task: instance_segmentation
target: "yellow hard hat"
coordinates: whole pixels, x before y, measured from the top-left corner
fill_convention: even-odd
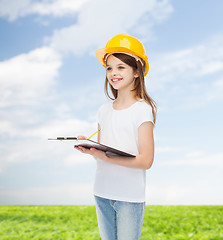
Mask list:
[[[96,55],[96,56],[100,63],[105,67],[106,67],[106,55],[113,53],[125,53],[130,55],[136,58],[136,59],[140,58],[144,60],[145,64],[145,66],[143,66],[145,76],[148,73],[149,69],[149,65],[148,60],[144,47],[140,41],[134,37],[130,36],[126,34],[118,34],[109,40],[104,48],[95,51]]]

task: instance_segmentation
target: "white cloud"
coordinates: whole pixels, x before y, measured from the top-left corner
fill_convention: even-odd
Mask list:
[[[27,0],[23,0],[15,2],[11,2],[6,0],[0,0],[0,17],[13,21],[21,17],[33,14],[40,16],[48,15],[57,17],[66,16],[77,14],[78,18],[77,22],[75,25],[59,30],[55,31],[53,37],[48,38],[51,45],[55,48],[65,52],[70,51],[76,54],[82,54],[92,48],[103,46],[108,39],[115,34],[119,33],[132,31],[134,34],[138,34],[145,38],[149,36],[150,40],[152,37],[151,28],[156,24],[158,24],[165,20],[173,11],[173,8],[169,0],[164,0],[160,1],[156,0],[139,0],[137,3],[137,9],[134,2],[126,0],[121,1],[115,0],[57,0],[53,1],[47,0],[37,1]]]
[[[12,191],[8,190],[0,190],[0,204],[7,204],[9,205],[16,204],[31,205],[29,204],[56,205],[89,205],[94,205],[93,190],[93,183],[73,183],[55,186],[51,186],[27,188]],[[190,186],[184,187],[177,184],[171,184],[167,187],[163,185],[164,186],[160,186],[153,184],[147,185],[146,190],[146,204],[151,205],[217,205],[222,204],[223,198],[220,190],[219,192],[219,186],[215,187],[205,183],[203,184],[199,184],[195,187]]]
[[[184,81],[190,82],[191,80],[195,81],[201,77],[209,75],[223,71],[223,36],[219,35],[207,40],[207,41],[202,44],[186,49],[181,50],[179,51],[169,52],[156,56],[156,58],[151,61],[150,72],[151,78],[155,80],[150,81],[150,85],[154,89],[161,89],[165,87],[169,83],[173,82],[177,85],[179,85]]]
[[[11,1],[4,0],[0,0],[0,17],[6,18],[11,21],[15,20],[17,17],[25,15],[23,13],[25,9],[29,6],[30,2],[30,0]]]
[[[156,147],[155,149],[156,153],[167,153],[182,152],[184,149],[185,151],[185,148],[171,147]]]
[[[223,152],[218,152],[211,154],[206,153],[206,152],[197,151],[185,152],[187,151],[182,151],[180,157],[179,155],[176,157],[171,156],[171,159],[168,159],[168,157],[165,158],[165,161],[159,161],[158,165],[163,166],[217,166],[222,167],[223,165]],[[175,151],[169,151],[169,153],[174,153],[177,151],[173,150]],[[160,153],[164,153],[162,152],[158,152],[158,154]],[[159,158],[159,156],[156,157]]]
[[[66,156],[63,161],[62,165],[68,167],[84,166],[94,163],[96,164],[95,160],[92,156],[88,155],[84,155],[84,157],[82,153],[78,152],[75,149],[75,152],[71,154]]]
[[[78,119],[72,118],[73,119],[54,120],[44,124],[43,126],[39,126],[32,130],[30,130],[26,133],[24,133],[28,136],[34,137],[38,137],[43,139],[47,139],[49,137],[54,137],[62,135],[63,136],[72,136],[79,135],[88,134],[93,131],[91,130],[96,128],[97,124],[96,122],[90,122]]]
[[[53,1],[47,0],[38,1],[38,2],[31,0],[10,1],[6,0],[0,0],[0,17],[2,17],[8,19],[9,21],[13,21],[21,17],[24,17],[28,15],[34,14],[43,15],[41,16],[47,15],[56,16],[54,17],[59,17],[67,15],[73,15],[73,14],[78,12],[81,7],[87,2],[90,0],[57,0]]]
[[[148,185],[146,189],[146,200],[147,204],[152,205],[221,205],[223,201],[223,195],[220,189],[220,185],[216,186],[213,186],[212,183],[202,182],[198,184],[194,184],[194,186],[183,186],[177,183],[173,184],[169,184],[168,186],[164,185],[160,186],[161,185],[152,184]]]
[[[2,120],[0,122],[0,133],[3,134],[7,134],[9,136],[16,136],[17,134],[16,128],[15,127],[11,122]]]
[[[19,136],[22,138],[33,138],[41,140],[48,139],[49,137],[53,138],[59,136],[71,136],[82,135],[85,133],[86,135],[90,135],[93,130],[97,128],[97,123],[95,122],[89,122],[84,120],[72,118],[72,119],[53,120],[49,120],[43,124],[38,126],[34,125],[28,125],[24,130],[24,127],[21,123],[21,125],[16,121],[0,121],[0,133],[8,136],[8,138],[13,138],[17,136]],[[24,119],[24,123],[26,123],[25,121]]]
[[[109,38],[119,33],[131,31],[137,33],[137,29],[144,26],[147,31],[142,33],[144,38],[153,25],[162,21],[168,17],[173,10],[172,6],[167,0],[161,1],[154,0],[150,1],[144,0],[137,1],[137,9],[134,2],[126,0],[121,1],[115,0],[103,1],[105,0],[98,0],[96,1],[92,1],[85,5],[79,12],[77,24],[55,31],[53,36],[47,39],[51,47],[63,52],[71,52],[76,55],[81,55],[93,49],[103,47]],[[128,9],[126,12],[126,6]]]
[[[31,205],[35,204],[50,205],[83,205],[94,204],[93,191],[93,184],[89,183],[80,183],[82,184],[72,183],[74,184],[69,184],[54,186],[37,187],[29,188],[24,188],[20,190],[10,191],[4,190],[0,191],[0,204],[9,204],[7,205],[16,204]]]
[[[45,15],[62,16],[72,14],[78,11],[85,3],[89,1],[90,0],[57,0],[53,1],[44,1],[36,3],[33,3],[29,10],[26,12],[30,14],[36,13],[40,15]]]
[[[36,49],[26,54],[22,54],[14,57],[6,61],[0,62],[0,82],[1,86],[0,93],[1,98],[0,101],[0,106],[4,107],[13,104],[28,104],[41,98],[41,96],[48,92],[54,83],[56,77],[57,77],[59,69],[62,63],[59,55],[53,49],[46,47],[41,47],[43,48]]]
[[[89,156],[85,157],[85,161],[83,161],[83,156],[73,148],[75,142],[69,141],[65,142],[59,141],[48,141],[48,138],[55,138],[59,136],[71,136],[84,135],[88,136],[96,129],[97,125],[95,122],[89,122],[73,118],[73,119],[49,121],[42,125],[25,127],[22,124],[21,126],[15,122],[0,122],[0,132],[3,137],[7,136],[7,141],[3,143],[0,144],[1,158],[0,165],[1,173],[7,168],[13,165],[17,165],[21,163],[28,162],[42,161],[42,159],[55,159],[55,164],[61,164],[67,167],[75,166],[79,165],[88,164],[95,161]],[[63,163],[61,163],[60,159],[64,159]],[[10,140],[10,144],[6,142]]]
[[[208,91],[206,94],[206,101],[219,101],[223,100],[223,78],[219,79],[218,79],[213,82]]]

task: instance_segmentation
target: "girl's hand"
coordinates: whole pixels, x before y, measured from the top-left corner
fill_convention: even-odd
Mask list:
[[[92,155],[93,157],[101,159],[105,159],[103,158],[107,156],[106,155],[105,152],[98,150],[94,148],[92,148],[88,149],[81,146],[74,146],[75,149],[83,153]],[[82,136],[78,136],[78,139],[87,139],[87,137],[85,136],[80,135]]]
[[[76,137],[79,139],[87,139],[87,137],[85,136],[80,135]]]
[[[92,148],[88,149],[81,146],[74,146],[74,148],[83,153],[92,155],[93,157],[98,158],[103,160],[106,156],[105,152],[98,150],[94,148]]]

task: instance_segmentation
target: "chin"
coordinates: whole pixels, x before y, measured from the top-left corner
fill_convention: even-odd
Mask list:
[[[121,88],[117,86],[113,86],[112,84],[113,89],[118,90]]]

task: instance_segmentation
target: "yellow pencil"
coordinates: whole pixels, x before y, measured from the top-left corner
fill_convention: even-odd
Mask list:
[[[99,129],[89,137],[86,139],[90,139],[91,138],[101,130]]]

